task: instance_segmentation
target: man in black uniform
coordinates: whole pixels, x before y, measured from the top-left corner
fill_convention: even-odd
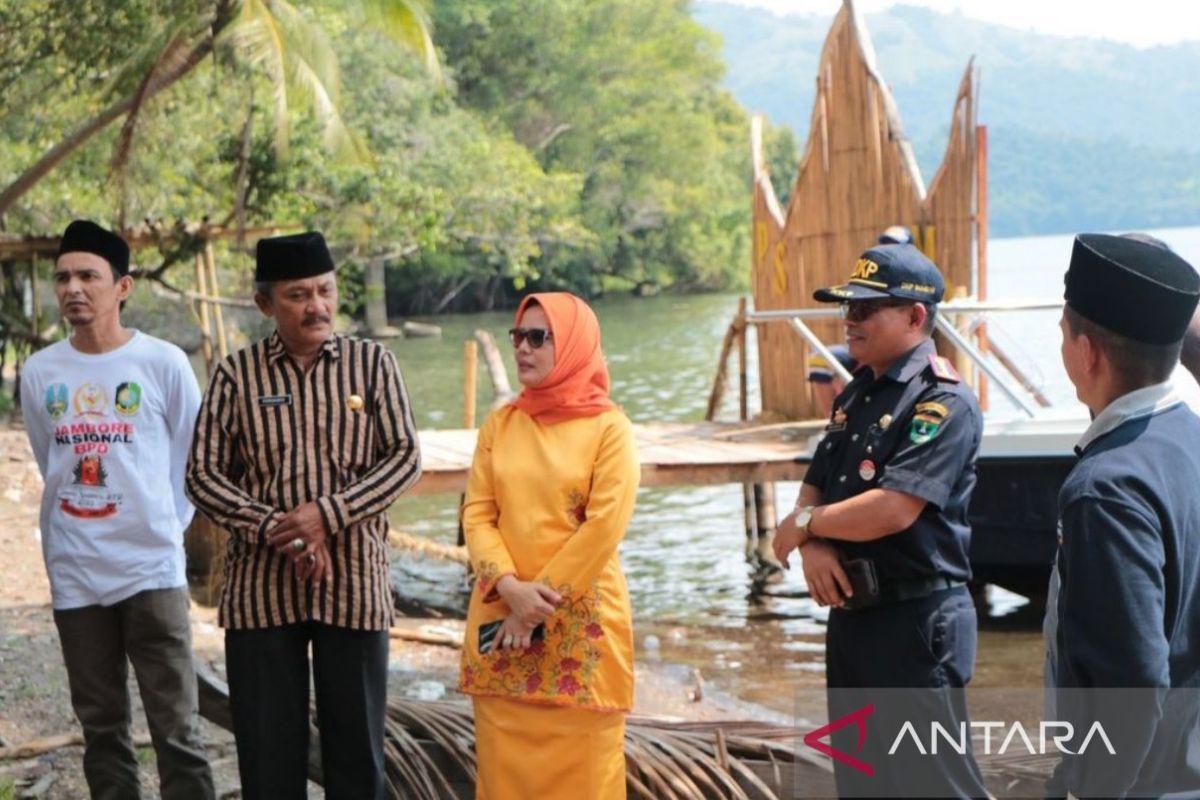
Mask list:
[[[827,631],[826,662],[831,720],[852,709],[841,707],[837,690],[866,688],[961,689],[971,678],[976,646],[976,620],[973,602],[965,585],[969,578],[967,505],[976,479],[974,465],[981,438],[982,419],[976,399],[945,359],[938,356],[930,334],[945,285],[937,267],[911,244],[885,244],[864,251],[847,283],[815,292],[817,301],[842,303],[849,353],[862,366],[836,400],[829,424],[806,475],[795,510],[784,519],[775,534],[775,555],[786,566],[789,552],[799,548],[810,593],[819,604],[832,606]],[[923,765],[922,795],[983,797],[981,776],[969,749],[961,759],[935,759]],[[895,758],[875,765],[872,779],[836,763],[840,795],[905,795]],[[967,721],[961,692],[925,693],[938,697],[930,714],[952,731]],[[839,749],[854,753],[854,744]]]
[[[1095,747],[1063,759],[1049,788],[1050,795],[1134,797],[1200,797],[1200,516],[1200,419],[1176,396],[1169,379],[1180,355],[1180,345],[1200,298],[1200,278],[1188,263],[1164,247],[1127,237],[1083,233],[1076,238],[1067,275],[1062,328],[1062,359],[1078,396],[1094,417],[1076,448],[1080,458],[1059,494],[1060,545],[1056,563],[1060,584],[1053,613],[1050,683],[1057,687],[1056,716],[1080,731],[1101,722],[1115,753]]]

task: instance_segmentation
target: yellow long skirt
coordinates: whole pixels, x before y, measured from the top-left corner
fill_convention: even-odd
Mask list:
[[[476,696],[474,702],[477,758],[478,770],[476,800],[622,800],[626,797],[626,773],[624,751],[625,713],[532,704],[502,698]]]

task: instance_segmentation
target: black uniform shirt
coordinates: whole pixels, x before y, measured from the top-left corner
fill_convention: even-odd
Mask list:
[[[846,558],[872,558],[881,583],[925,578],[939,575],[962,581],[970,579],[968,504],[976,480],[975,464],[982,433],[982,416],[973,392],[962,384],[947,362],[937,357],[933,340],[926,340],[894,363],[878,380],[870,368],[862,367],[836,400],[825,437],[819,444],[803,482],[819,487],[825,505],[877,488],[899,491],[928,501],[913,525],[903,531],[868,542],[831,541]]]

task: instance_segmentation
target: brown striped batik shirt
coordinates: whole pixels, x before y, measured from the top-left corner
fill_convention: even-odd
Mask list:
[[[236,629],[256,629],[311,620],[357,630],[383,630],[390,626],[392,603],[388,570],[386,509],[421,476],[418,440],[403,380],[393,355],[376,342],[338,335],[331,337],[306,372],[288,355],[277,332],[219,363],[204,397],[196,427],[186,482],[187,492],[198,509],[231,533],[226,555],[225,582],[219,612],[221,626]],[[265,534],[285,511],[316,500],[326,525],[333,573],[317,586],[297,580],[289,557],[267,546]]]

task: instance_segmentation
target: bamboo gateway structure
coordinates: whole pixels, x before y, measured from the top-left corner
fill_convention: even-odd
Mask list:
[[[986,150],[983,129],[976,126],[974,64],[967,64],[954,101],[949,139],[941,166],[927,189],[901,122],[898,108],[877,67],[872,43],[853,0],[844,0],[822,48],[808,138],[787,209],[781,208],[768,173],[762,146],[760,117],[752,121],[753,201],[752,292],[756,311],[817,307],[811,296],[815,288],[843,282],[858,255],[889,225],[907,225],[913,232],[916,244],[939,266],[946,280],[946,298],[969,294],[984,299],[983,263],[985,177],[978,156]],[[758,344],[763,412],[794,419],[813,416],[813,404],[805,382],[806,342],[786,325],[759,325]],[[833,320],[819,320],[812,327],[825,343],[841,340],[840,326]]]

